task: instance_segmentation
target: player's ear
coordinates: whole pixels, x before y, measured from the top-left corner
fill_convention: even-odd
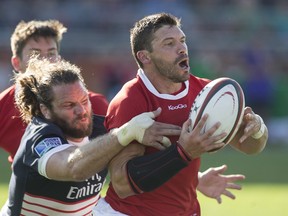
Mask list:
[[[40,104],[40,109],[43,116],[47,119],[51,119],[51,115],[50,111],[47,106],[43,105],[45,104]]]
[[[12,56],[11,59],[11,63],[15,71],[20,71],[21,67],[20,62],[21,62],[19,58],[20,57],[14,56]]]
[[[151,59],[150,60],[149,52],[146,50],[140,50],[142,51],[138,51],[137,54],[136,53],[138,59],[144,64],[145,64],[149,63]]]

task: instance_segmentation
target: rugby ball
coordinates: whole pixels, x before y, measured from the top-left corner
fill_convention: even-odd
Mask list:
[[[219,121],[222,125],[215,131],[214,136],[226,131],[227,135],[224,138],[218,141],[227,144],[232,140],[240,126],[244,113],[245,101],[244,94],[242,89],[238,82],[230,78],[224,77],[213,80],[207,84],[200,92],[195,99],[192,105],[189,116],[192,121],[191,130],[195,127],[205,113],[210,114],[206,122],[201,131],[202,134],[211,128],[215,123]]]

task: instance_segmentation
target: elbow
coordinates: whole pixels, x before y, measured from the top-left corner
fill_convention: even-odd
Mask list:
[[[72,181],[79,182],[84,181],[90,177],[90,176],[87,175],[84,171],[84,169],[80,169],[77,167],[71,167],[69,172],[70,174],[70,178],[71,176]]]
[[[260,138],[257,146],[259,148],[256,148],[255,152],[253,152],[254,155],[257,154],[261,153],[264,149],[266,146],[268,139],[268,134],[267,132],[262,136],[264,137]]]
[[[90,176],[81,175],[81,172],[80,174],[72,175],[72,177],[73,181],[77,182],[81,182],[84,181],[90,177]]]
[[[251,152],[247,153],[250,155],[254,155],[258,154],[262,152],[266,146],[268,139],[269,135],[268,137],[268,132],[267,127],[263,135],[258,140],[257,138],[256,143],[254,139],[254,144],[255,148],[253,148]]]
[[[244,153],[248,155],[255,155],[259,154],[263,151],[266,146],[268,136],[267,138],[266,136],[262,138],[256,143],[255,142],[251,143],[250,148],[243,150]],[[254,147],[251,147],[252,146]]]
[[[110,179],[114,190],[116,194],[117,194],[119,198],[123,199],[128,197],[129,196],[134,195],[134,194],[131,188],[128,178],[126,174],[124,175],[123,170],[122,172],[118,170],[119,171],[115,171],[112,173],[110,173]]]
[[[131,195],[133,194],[131,194],[125,190],[121,189],[121,187],[116,187],[118,186],[113,185],[114,190],[117,195],[120,199],[124,199],[130,196]]]
[[[256,155],[261,153],[264,149],[266,145],[266,142],[261,145],[257,147],[259,148],[253,149],[255,150],[247,153],[249,155]]]
[[[69,160],[67,166],[67,171],[68,175],[71,180],[71,181],[78,182],[84,181],[90,177],[87,172],[86,169],[81,166],[76,162],[72,160]]]

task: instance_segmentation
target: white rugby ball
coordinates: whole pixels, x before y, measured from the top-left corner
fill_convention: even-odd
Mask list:
[[[190,115],[192,121],[191,130],[195,127],[205,113],[210,114],[206,122],[201,131],[203,133],[210,129],[216,122],[220,122],[221,126],[215,131],[214,136],[226,131],[227,135],[224,138],[218,141],[227,144],[232,140],[240,126],[243,117],[245,104],[245,100],[243,91],[239,83],[232,79],[227,77],[223,77],[214,80],[207,84],[200,92],[197,96],[191,108]]]

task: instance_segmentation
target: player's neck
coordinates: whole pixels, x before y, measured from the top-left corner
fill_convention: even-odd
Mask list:
[[[183,83],[178,83],[174,82],[170,79],[158,73],[154,73],[144,72],[144,73],[148,79],[157,91],[161,94],[171,94],[173,95],[177,93],[182,90]]]

